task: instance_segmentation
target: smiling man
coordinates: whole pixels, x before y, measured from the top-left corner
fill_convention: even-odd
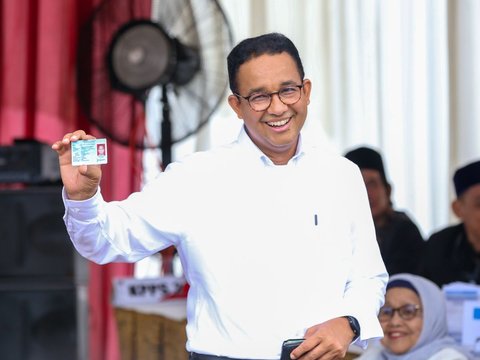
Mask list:
[[[296,152],[300,132],[306,119],[311,87],[311,81],[303,78],[303,70],[299,70],[294,59],[290,54],[284,52],[276,55],[264,54],[242,64],[237,73],[236,78],[242,79],[241,83],[234,82],[235,86],[232,90],[234,94],[229,96],[229,103],[239,118],[243,119],[246,131],[251,139],[260,150],[277,165],[286,165]],[[243,97],[240,93],[249,95]]]
[[[168,166],[165,172],[140,191],[122,201],[104,202],[100,190],[101,166],[71,167],[70,142],[93,137],[80,130],[68,134],[51,146],[58,153],[64,185],[65,221],[71,238],[80,253],[98,263],[117,261],[136,261],[170,246],[176,246],[189,286],[187,316],[187,347],[191,360],[279,360],[284,340],[302,338],[303,342],[287,357],[304,360],[325,360],[342,359],[353,340],[363,346],[367,340],[383,335],[376,314],[383,303],[387,275],[379,252],[365,188],[358,168],[342,157],[331,153],[318,144],[302,142],[301,131],[306,119],[312,84],[304,75],[303,67],[295,45],[282,34],[272,33],[244,40],[231,51],[228,60],[231,94],[227,101],[244,125],[236,141],[223,147],[193,154]]]

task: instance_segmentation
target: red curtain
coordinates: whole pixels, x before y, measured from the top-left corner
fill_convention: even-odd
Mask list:
[[[81,128],[99,137],[106,137],[92,125],[88,121],[79,109],[76,93],[76,49],[79,30],[100,0],[14,0],[16,1],[0,1],[0,146],[10,146],[14,138],[30,138],[50,144],[62,137],[65,133]],[[89,360],[120,359],[116,328],[110,300],[112,278],[116,276],[130,276],[132,272],[132,265],[119,263],[100,266],[91,263],[90,270],[89,293],[90,326],[89,331]],[[128,194],[139,187],[141,152],[109,142],[109,164],[103,167],[102,190],[105,198],[109,200],[125,198]]]

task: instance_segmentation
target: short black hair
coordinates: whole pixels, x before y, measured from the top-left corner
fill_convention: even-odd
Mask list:
[[[231,51],[227,58],[230,90],[234,93],[238,93],[237,79],[237,75],[239,67],[250,59],[266,54],[273,55],[285,52],[291,56],[295,62],[300,76],[303,81],[304,77],[304,69],[297,49],[291,40],[282,34],[274,32],[246,39],[237,44]]]

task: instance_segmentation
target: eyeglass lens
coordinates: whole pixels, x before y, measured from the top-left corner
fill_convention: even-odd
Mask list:
[[[248,101],[253,110],[258,111],[262,111],[267,109],[270,105],[274,94],[278,94],[280,100],[286,105],[292,105],[300,99],[301,95],[301,87],[304,85],[297,85],[281,88],[279,91],[270,93],[254,93],[248,97]]]
[[[379,314],[379,319],[382,320],[388,320],[392,318],[393,318],[395,312],[398,312],[399,316],[403,319],[405,320],[409,320],[415,317],[420,307],[419,305],[409,304],[396,308],[394,308],[387,306],[381,308]]]

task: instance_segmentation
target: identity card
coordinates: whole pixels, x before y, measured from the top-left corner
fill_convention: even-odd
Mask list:
[[[107,144],[106,139],[90,139],[88,140],[79,140],[71,143],[72,163],[73,166],[90,165],[107,164],[108,160],[107,153]]]

